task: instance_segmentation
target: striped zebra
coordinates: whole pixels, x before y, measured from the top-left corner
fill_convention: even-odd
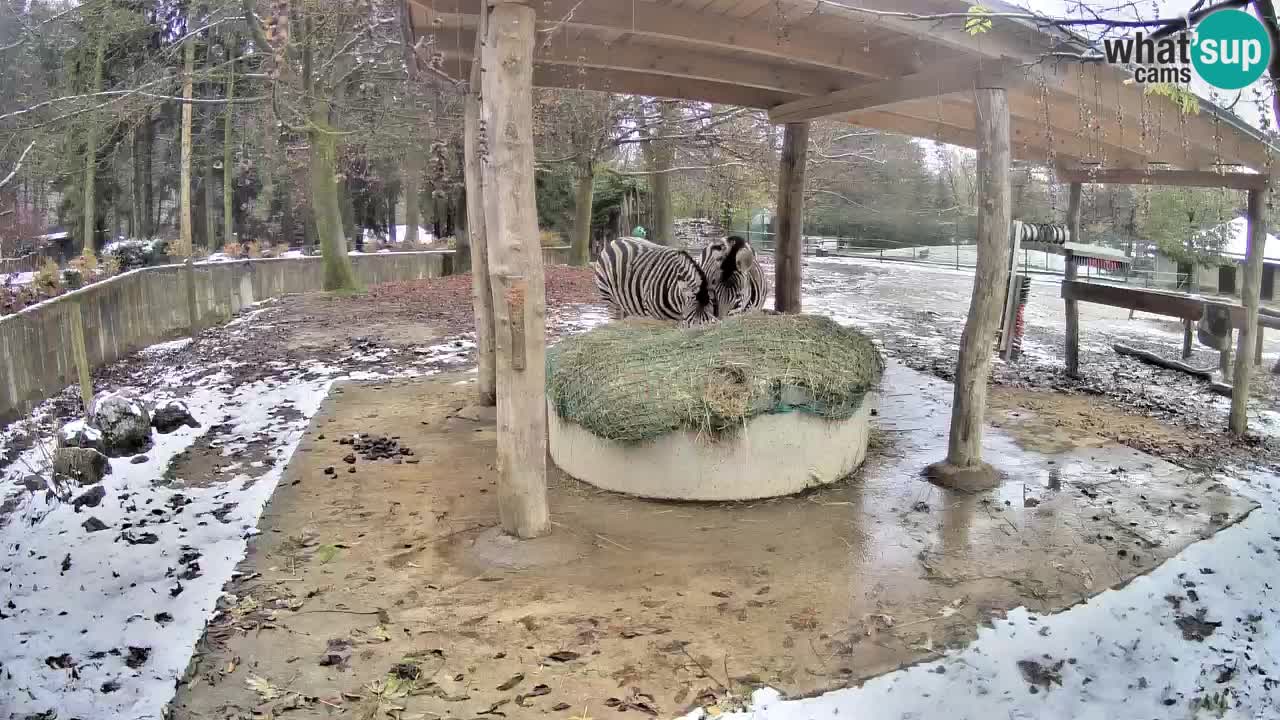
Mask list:
[[[1069,228],[1062,224],[1038,223],[1029,223],[1014,220],[1012,236],[1020,244],[1031,243],[1035,242],[1053,245],[1062,245],[1070,240]]]
[[[686,251],[662,246],[635,237],[619,237],[603,248],[593,266],[597,288],[610,309],[612,318],[636,316],[679,321],[685,327],[712,322],[719,317],[706,275],[699,263]]]
[[[763,308],[768,289],[767,278],[750,244],[739,235],[709,241],[701,253],[700,263],[712,286],[719,318],[745,313]]]

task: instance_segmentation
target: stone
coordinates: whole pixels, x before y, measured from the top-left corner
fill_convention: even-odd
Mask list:
[[[57,447],[80,448],[90,448],[101,451],[103,439],[102,433],[98,430],[89,426],[84,419],[78,419],[62,426],[58,433],[57,442]]]
[[[89,425],[102,432],[103,440],[103,451],[112,456],[131,455],[147,448],[150,444],[151,418],[145,406],[140,400],[121,393],[113,392],[105,392],[94,399],[89,412]]]
[[[81,526],[88,532],[95,532],[108,529],[108,526],[96,517],[90,516]]]
[[[101,482],[110,471],[108,459],[103,453],[91,448],[59,448],[54,451],[53,462],[54,476],[68,479],[80,485],[91,485]]]
[[[151,423],[160,434],[167,434],[183,426],[198,428],[199,424],[191,414],[186,404],[178,400],[171,399],[160,402],[152,412]]]
[[[82,508],[87,507],[97,507],[105,497],[105,490],[102,485],[97,485],[74,499],[72,504],[75,512],[79,513]]]
[[[942,487],[963,492],[973,493],[992,489],[999,486],[1004,479],[1003,474],[989,463],[983,462],[973,466],[961,467],[942,460],[925,467],[924,475],[932,482]]]

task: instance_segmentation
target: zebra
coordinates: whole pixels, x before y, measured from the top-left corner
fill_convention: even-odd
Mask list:
[[[741,237],[736,235],[709,241],[701,252],[700,263],[710,282],[715,297],[718,318],[746,313],[763,308],[768,289],[767,279],[751,245]]]
[[[1069,228],[1065,225],[1048,223],[1028,223],[1015,220],[1013,224],[1012,236],[1020,244],[1037,242],[1045,244],[1061,246],[1070,240]]]
[[[699,264],[687,251],[661,246],[636,237],[620,237],[607,244],[601,251],[593,266],[597,289],[609,307],[612,319],[637,316],[679,321],[684,328],[712,322],[720,317],[707,275]]]

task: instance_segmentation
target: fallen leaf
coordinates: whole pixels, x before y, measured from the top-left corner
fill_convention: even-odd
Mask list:
[[[525,675],[522,673],[518,673],[497,687],[496,689],[500,691],[505,691],[510,690],[520,684],[525,679]]]
[[[562,650],[563,651],[558,651],[547,656],[547,659],[562,663],[574,660],[580,657],[580,654],[572,651]]]

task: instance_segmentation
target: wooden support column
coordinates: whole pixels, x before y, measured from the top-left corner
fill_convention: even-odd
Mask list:
[[[1266,236],[1265,223],[1265,190],[1250,190],[1248,196],[1248,241],[1241,298],[1244,309],[1244,321],[1239,330],[1238,346],[1235,359],[1232,398],[1228,427],[1233,434],[1242,435],[1247,432],[1247,407],[1252,366],[1255,333],[1261,333],[1258,325],[1260,292]]]
[[[786,123],[779,172],[777,230],[775,241],[775,310],[784,313],[797,313],[801,311],[803,200],[804,179],[807,160],[807,147],[809,132],[809,122]]]
[[[1182,352],[1181,355],[1182,359],[1188,359],[1192,356],[1193,346],[1193,321],[1189,319],[1183,319],[1184,328]]]
[[[999,319],[1008,279],[1007,264],[1009,256],[1011,217],[1010,179],[1010,119],[1007,91],[1003,89],[977,89],[975,93],[977,152],[977,264],[970,307],[959,349],[947,457],[945,461],[928,466],[925,473],[938,484],[959,489],[976,490],[992,487],[999,482],[999,473],[981,459],[981,441],[994,335]]]
[[[464,109],[464,174],[466,189],[465,195],[472,279],[472,291],[477,351],[477,376],[478,403],[484,406],[496,405],[496,385],[494,347],[494,319],[493,298],[489,278],[488,245],[486,241],[485,191],[479,153],[487,148],[481,138],[480,111],[481,71],[480,62],[484,33],[483,28],[477,33],[475,51]],[[480,21],[483,25],[485,18],[482,12]]]
[[[535,203],[532,101],[532,75],[535,13],[532,7],[512,2],[499,2],[489,11],[481,64],[480,121],[485,131],[486,150],[479,153],[483,179],[486,236],[494,317],[495,358],[497,387],[497,457],[500,476],[498,499],[502,530],[520,538],[535,538],[551,530],[546,496],[545,289]]]
[[[1258,326],[1255,344],[1254,365],[1261,366],[1263,358],[1265,328],[1262,326]]]
[[[1065,303],[1066,326],[1065,331],[1065,351],[1066,373],[1070,378],[1079,378],[1079,314],[1077,300],[1067,299]],[[1082,183],[1073,181],[1069,187],[1069,201],[1067,213],[1067,223],[1071,242],[1080,243],[1080,226],[1082,191]],[[1077,272],[1077,267],[1070,252],[1065,254],[1064,281],[1075,281]]]

